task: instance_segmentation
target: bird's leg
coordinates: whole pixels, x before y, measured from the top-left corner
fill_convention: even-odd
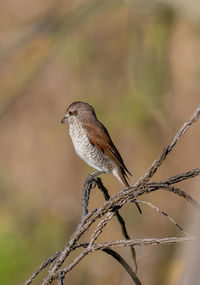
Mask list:
[[[93,182],[95,182],[94,179],[95,178],[104,173],[105,172],[97,170],[89,174],[87,178],[86,179],[85,184],[84,182],[84,186],[87,184],[89,184]],[[92,187],[93,189],[96,185],[96,182],[94,186],[94,187]]]
[[[89,176],[92,178],[94,178],[104,173],[105,172],[97,170],[88,175]]]

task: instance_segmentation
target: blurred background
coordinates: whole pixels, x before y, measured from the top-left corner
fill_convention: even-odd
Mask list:
[[[0,19],[0,212],[0,284],[22,284],[42,261],[64,246],[80,219],[82,187],[85,177],[93,170],[76,156],[68,132],[68,126],[59,124],[67,107],[72,101],[81,100],[87,102],[95,107],[99,119],[106,126],[123,157],[128,168],[133,174],[130,180],[132,184],[141,176],[162,151],[163,147],[169,143],[184,121],[188,119],[200,103],[200,2],[196,0],[163,0],[135,1],[101,0],[53,1],[1,0]],[[183,245],[168,245],[162,246],[137,247],[137,253],[139,269],[138,275],[144,285],[178,285],[187,263]],[[75,285],[88,284],[132,284],[132,281],[120,265],[107,255],[99,252],[87,257],[68,276],[68,283]],[[181,232],[164,217],[147,206],[143,206],[143,216],[139,215],[134,205],[127,205],[120,211],[126,220],[129,232],[132,238],[182,236]],[[199,167],[200,124],[196,123],[184,136],[156,174],[154,181]],[[181,198],[164,191],[157,192],[144,197],[166,212],[187,231],[192,233],[192,221],[196,211]],[[122,239],[120,227],[114,217],[99,240]],[[180,188],[200,202],[199,187],[200,179],[196,178],[180,184]],[[103,182],[113,196],[122,187],[115,178],[110,175],[102,175]],[[103,196],[96,189],[91,192],[90,210],[103,204]],[[118,250],[127,261],[131,263],[130,253],[128,248]],[[40,284],[43,275],[32,284]]]

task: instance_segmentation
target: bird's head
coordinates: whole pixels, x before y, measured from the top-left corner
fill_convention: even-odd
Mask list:
[[[66,115],[64,117],[61,121],[61,123],[65,123],[68,122],[69,124],[74,122],[75,120],[79,120],[79,121],[87,119],[89,117],[96,117],[95,112],[93,107],[87,103],[82,102],[78,101],[76,102],[72,102],[74,103],[70,104],[66,111]]]

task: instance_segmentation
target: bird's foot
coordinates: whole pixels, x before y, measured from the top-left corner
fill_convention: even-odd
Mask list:
[[[96,187],[96,181],[99,175],[103,173],[102,171],[97,171],[99,170],[95,171],[89,174],[86,179],[84,183],[84,187],[89,187],[89,185],[92,189]]]
[[[96,186],[95,177],[93,177],[90,173],[84,182],[84,188],[88,187],[95,188]]]

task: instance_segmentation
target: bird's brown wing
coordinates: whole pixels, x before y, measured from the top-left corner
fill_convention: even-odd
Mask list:
[[[86,130],[87,136],[91,144],[93,145],[100,151],[110,158],[121,168],[121,173],[120,171],[121,178],[124,183],[125,186],[129,186],[129,185],[126,178],[128,172],[131,176],[131,174],[126,167],[121,156],[119,152],[112,141],[108,132],[106,128],[97,120],[96,120],[92,123],[82,122],[84,129]],[[143,213],[142,212],[137,202],[135,202],[136,205],[140,213],[141,214]]]
[[[95,146],[98,150],[102,152],[107,156],[113,160],[120,167],[122,167],[122,169],[131,175],[124,163],[124,162],[119,152],[112,141],[108,132],[106,128],[97,120],[95,120],[92,124],[84,123],[83,122],[83,126],[87,133],[87,136],[91,144]]]

